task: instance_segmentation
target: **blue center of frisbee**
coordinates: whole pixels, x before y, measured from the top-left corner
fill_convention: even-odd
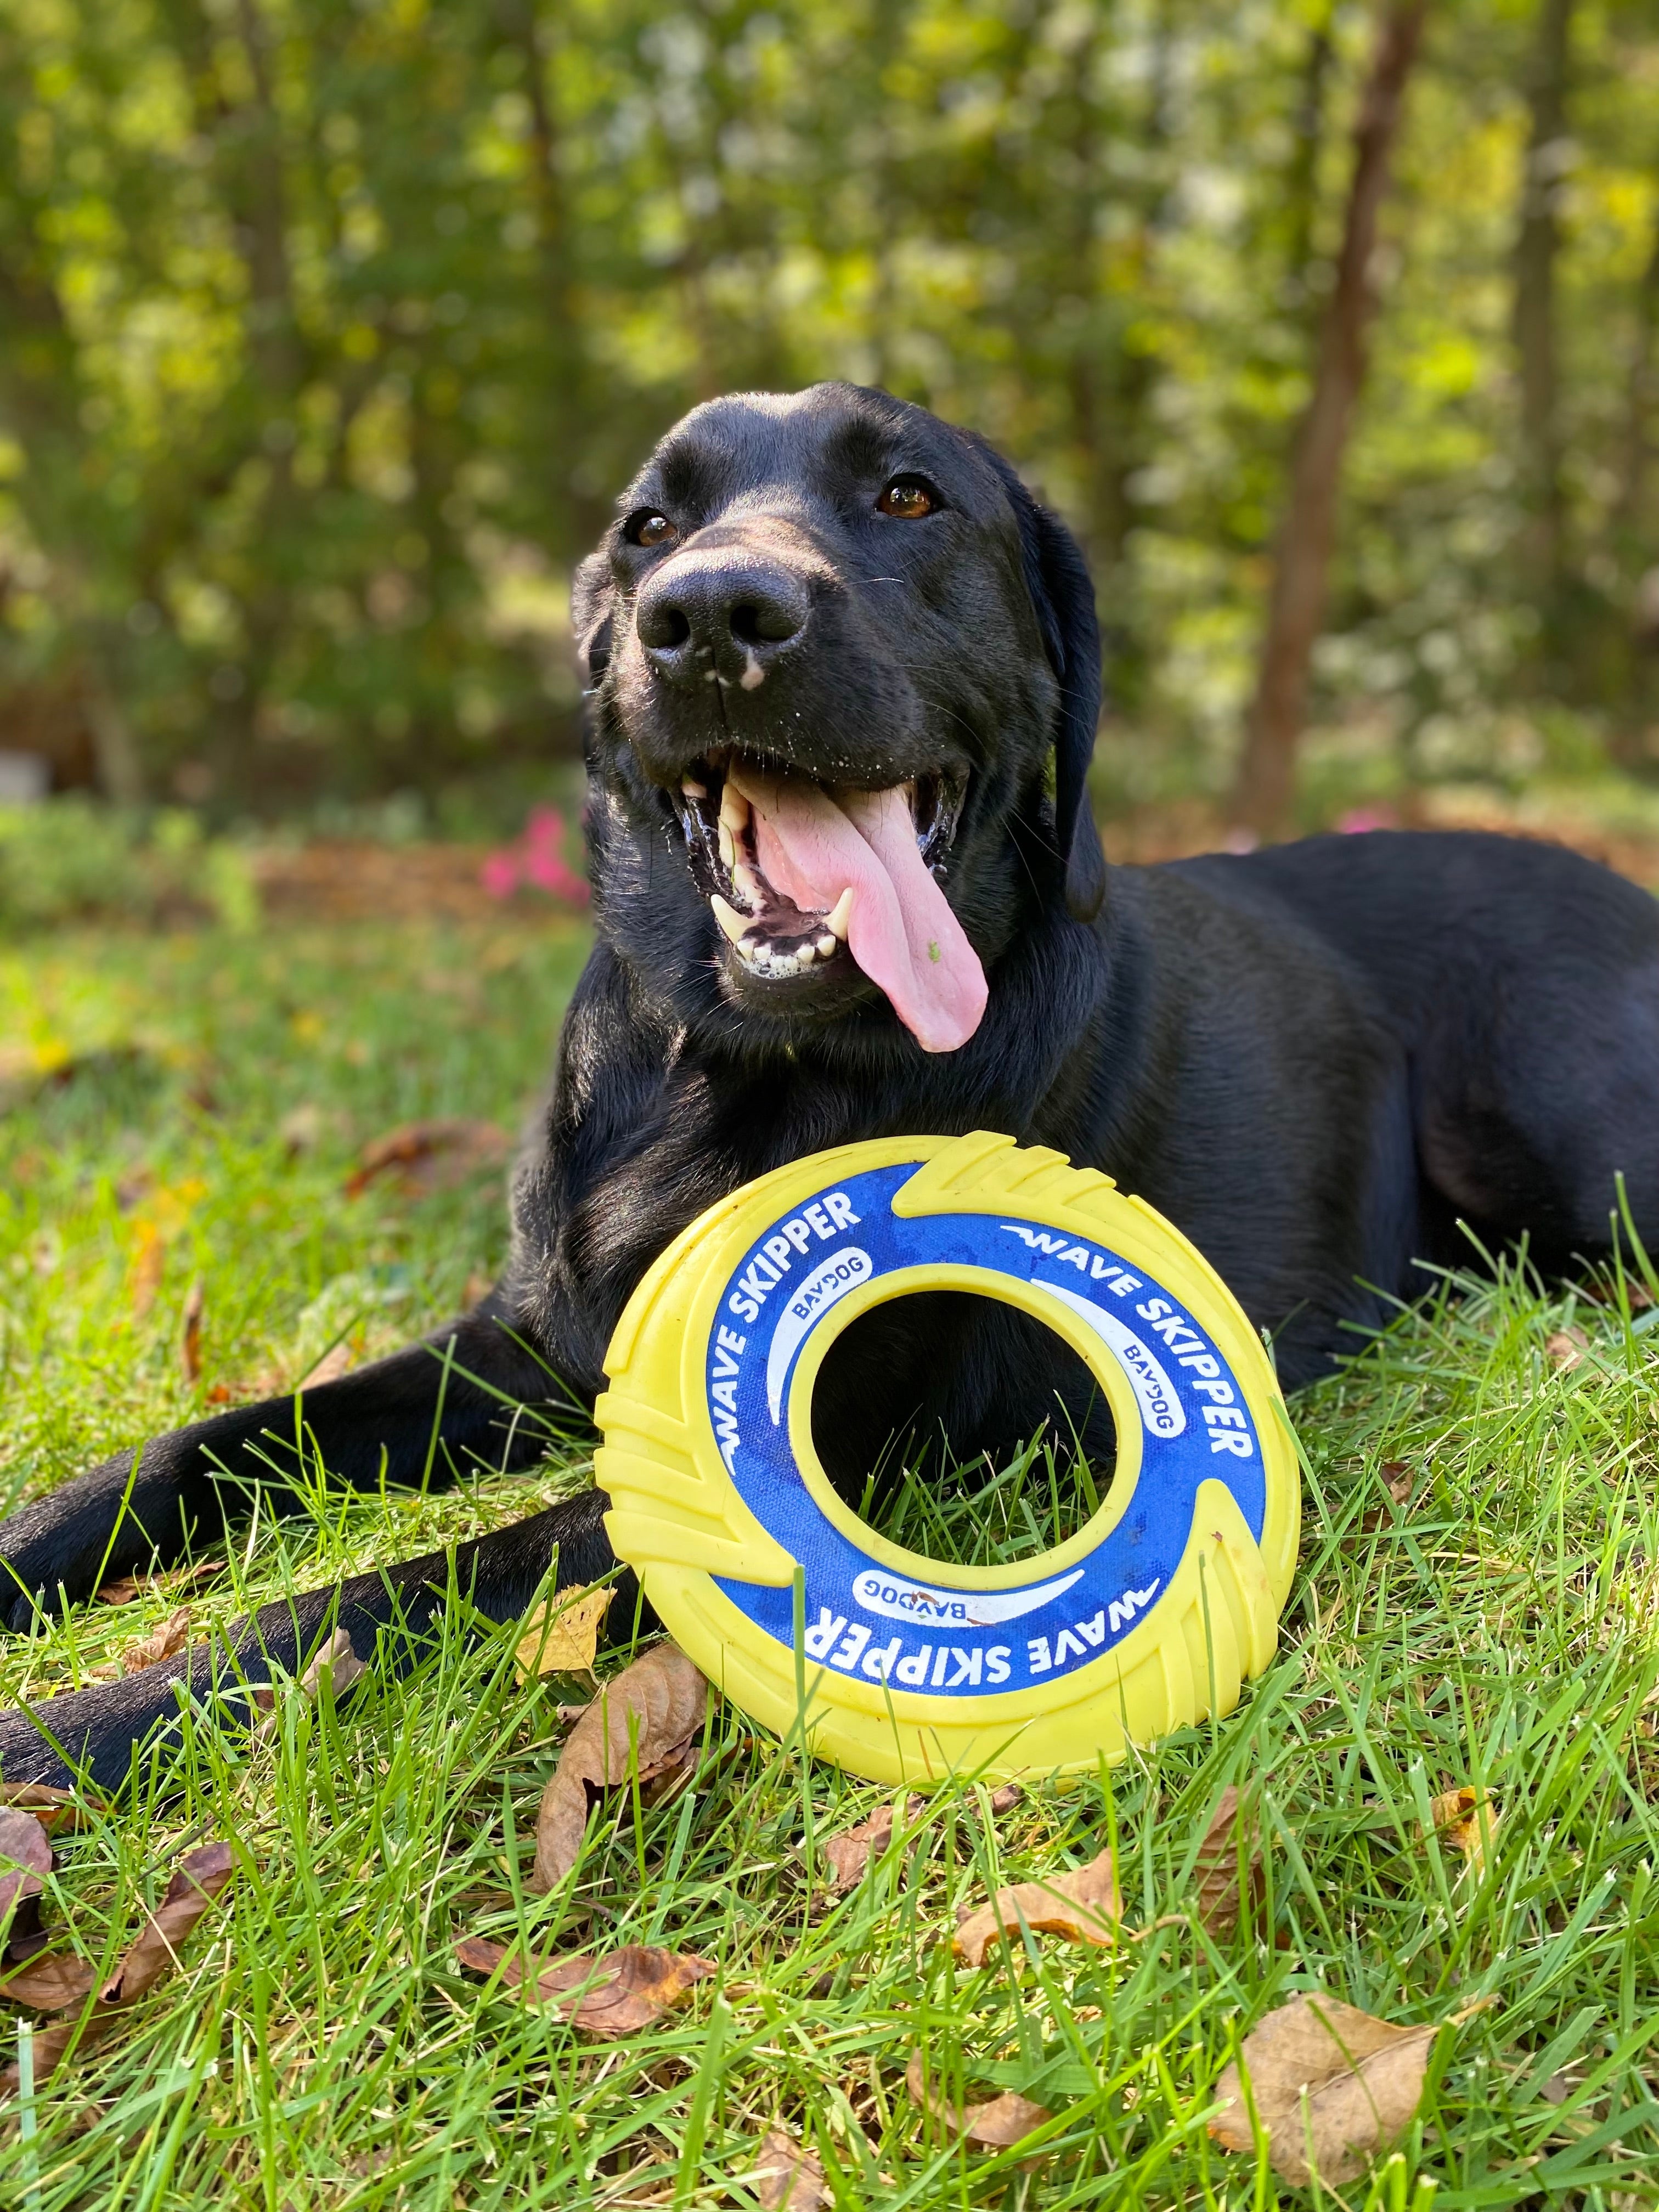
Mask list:
[[[1099,1243],[1010,1214],[896,1215],[891,1200],[917,1170],[912,1163],[851,1175],[782,1218],[751,1246],[725,1285],[708,1345],[705,1379],[714,1436],[737,1489],[757,1518],[804,1571],[807,1656],[836,1672],[932,1695],[979,1697],[1056,1680],[1109,1651],[1156,1601],[1174,1574],[1190,1538],[1200,1484],[1211,1477],[1226,1484],[1258,1542],[1265,1517],[1265,1482],[1256,1420],[1230,1364],[1180,1300]],[[946,1263],[1040,1285],[1067,1305],[1126,1373],[1143,1426],[1141,1468],[1127,1513],[1083,1559],[1025,1585],[988,1591],[962,1588],[942,1563],[921,1583],[873,1558],[830,1520],[801,1478],[788,1437],[790,1392],[802,1352],[828,1315],[856,1286],[902,1270]],[[721,1577],[719,1586],[750,1620],[787,1648],[793,1644],[793,1591]]]

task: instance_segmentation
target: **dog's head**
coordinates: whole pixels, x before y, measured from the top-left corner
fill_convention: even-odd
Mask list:
[[[573,613],[592,691],[591,833],[600,926],[651,988],[690,1021],[720,1001],[744,1022],[790,1036],[852,1017],[865,1029],[884,999],[926,1050],[953,1050],[978,1026],[991,968],[1017,933],[1062,900],[1075,918],[1091,919],[1102,901],[1104,866],[1084,790],[1099,702],[1099,651],[1091,587],[1075,543],[983,441],[878,392],[826,384],[793,396],[743,395],[701,405],[668,434],[619,504],[617,521],[578,574]]]

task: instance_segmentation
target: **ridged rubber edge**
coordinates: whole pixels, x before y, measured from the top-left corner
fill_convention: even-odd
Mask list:
[[[1112,1652],[1055,1682],[970,1700],[937,1698],[852,1679],[809,1663],[806,1733],[814,1750],[879,1782],[921,1783],[966,1770],[994,1778],[1086,1767],[1237,1705],[1244,1680],[1269,1663],[1296,1558],[1300,1474],[1276,1381],[1261,1342],[1223,1281],[1173,1225],[1097,1171],[1073,1169],[1060,1154],[980,1132],[959,1139],[902,1138],[844,1147],[781,1169],[711,1209],[670,1245],[636,1288],[606,1355],[612,1383],[595,1410],[605,1435],[595,1472],[613,1501],[606,1522],[616,1552],[640,1571],[647,1596],[683,1649],[747,1714],[785,1735],[800,1723],[794,1653],[756,1627],[713,1583],[714,1575],[787,1585],[794,1564],[744,1504],[719,1457],[699,1389],[708,1316],[696,1313],[762,1227],[843,1175],[920,1160],[894,1204],[898,1212],[1009,1212],[1105,1241],[1182,1298],[1223,1349],[1250,1400],[1262,1452],[1267,1511],[1259,1547],[1226,1485],[1212,1478],[1200,1486],[1192,1534],[1176,1574],[1145,1617]]]

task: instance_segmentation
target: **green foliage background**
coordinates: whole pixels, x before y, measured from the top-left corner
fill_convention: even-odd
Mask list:
[[[1074,520],[1093,559],[1122,727],[1111,771],[1130,799],[1224,778],[1248,688],[1286,458],[1338,233],[1371,13],[1323,0],[0,0],[0,739],[91,764],[112,794],[258,806],[446,784],[574,744],[577,700],[562,629],[568,573],[646,446],[688,404],[719,391],[843,375],[884,385],[986,430]],[[1659,294],[1659,20],[1644,0],[1572,0],[1565,136],[1532,161],[1553,210],[1563,550],[1547,575],[1528,556],[1528,485],[1511,323],[1538,18],[1534,0],[1438,0],[1413,86],[1386,224],[1373,370],[1350,461],[1336,594],[1318,665],[1322,714],[1362,732],[1400,775],[1526,772],[1557,753],[1646,768],[1658,747],[1659,503],[1650,465]]]

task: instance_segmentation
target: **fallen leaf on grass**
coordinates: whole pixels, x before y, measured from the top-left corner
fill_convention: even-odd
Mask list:
[[[100,1601],[117,1607],[129,1603],[143,1592],[166,1593],[198,1588],[225,1571],[225,1561],[212,1559],[149,1576],[125,1576],[100,1587],[95,1595]]]
[[[711,1960],[652,1946],[627,1946],[597,1958],[584,1954],[553,1960],[536,1967],[527,1985],[520,1955],[500,1942],[473,1937],[458,1942],[455,1954],[462,1966],[486,1976],[499,1972],[508,1987],[525,1987],[530,1999],[547,2003],[570,2024],[596,2036],[611,2040],[648,2026],[681,2001],[693,1985],[719,1971]]]
[[[521,1683],[550,1674],[590,1670],[594,1663],[600,1626],[614,1595],[614,1586],[605,1585],[567,1600],[554,1597],[536,1608],[526,1618],[523,1634],[515,1649],[515,1664]]]
[[[1363,1535],[1373,1534],[1395,1525],[1399,1514],[1410,1504],[1415,1491],[1415,1473],[1408,1462],[1393,1460],[1382,1462],[1376,1471],[1391,1502],[1392,1509],[1376,1505],[1363,1514],[1358,1525],[1358,1533]]]
[[[836,1894],[845,1893],[860,1881],[872,1858],[884,1851],[890,1841],[895,1817],[894,1807],[890,1802],[877,1808],[868,1819],[824,1840],[819,1849],[830,1871],[830,1890]],[[914,1795],[906,1802],[906,1819],[914,1820],[924,1808],[927,1800]]]
[[[0,1978],[0,1998],[48,2013],[64,2010],[83,2001],[92,1992],[95,1978],[92,1968],[79,1958],[62,1955],[48,1955],[33,1959]]]
[[[1382,1462],[1378,1471],[1394,1503],[1401,1507],[1410,1502],[1413,1493],[1415,1480],[1414,1472],[1410,1463],[1401,1460],[1391,1460]]]
[[[153,1222],[140,1222],[136,1233],[134,1255],[130,1267],[129,1292],[131,1315],[134,1322],[143,1322],[154,1304],[166,1265],[166,1246],[160,1231]]]
[[[1545,1356],[1551,1368],[1558,1373],[1571,1372],[1583,1363],[1587,1352],[1589,1341],[1585,1332],[1576,1325],[1569,1325],[1564,1329],[1553,1332],[1546,1338],[1544,1346]]]
[[[1484,1871],[1498,1823],[1498,1810],[1485,1793],[1468,1784],[1436,1796],[1430,1804],[1431,1827],[1464,1858],[1476,1877]]]
[[[1395,2026],[1332,1998],[1299,1995],[1264,2018],[1245,2039],[1240,2057],[1274,2170],[1293,2186],[1307,2186],[1315,2173],[1328,2189],[1358,2179],[1374,2155],[1390,2148],[1409,2125],[1420,2100],[1431,2048],[1442,2022],[1411,2027]],[[1224,2107],[1210,2124],[1210,2135],[1226,2149],[1252,2153],[1255,2140],[1243,2099],[1240,2061],[1225,2068],[1217,2086]]]
[[[354,1198],[380,1176],[396,1170],[398,1189],[410,1195],[454,1187],[483,1169],[503,1165],[515,1148],[512,1135],[495,1123],[464,1118],[442,1118],[413,1121],[396,1127],[363,1147],[357,1167],[344,1184],[345,1195]]]
[[[0,1924],[11,1918],[4,1949],[29,1943],[38,1930],[38,1900],[44,1888],[42,1878],[52,1867],[52,1851],[46,1827],[32,1812],[9,1808],[0,1811]]]
[[[179,1965],[178,1950],[231,1878],[234,1868],[230,1844],[216,1842],[186,1854],[178,1864],[161,1901],[111,1976],[96,1990],[91,2004],[77,2021],[38,2031],[33,2039],[33,2063],[37,2085],[50,2075],[72,2043],[83,2049],[108,2032],[137,2002]],[[76,1974],[78,1960],[52,1961],[61,1987],[75,1991],[66,2001],[72,2005],[88,1992]],[[15,2064],[0,2075],[0,2089],[15,2090],[19,2081]],[[49,1961],[33,1960],[25,1972],[41,1976]]]
[[[312,1657],[299,1679],[299,1688],[307,1698],[315,1698],[319,1693],[325,1671],[330,1675],[334,1695],[337,1698],[368,1669],[356,1653],[349,1632],[337,1627]]]
[[[763,2212],[820,2212],[832,2202],[823,2166],[816,2154],[779,2127],[768,2131],[761,2144],[758,2162],[749,2177]]]
[[[1118,1936],[1121,1907],[1112,1852],[1109,1847],[1086,1866],[1056,1876],[1002,1887],[989,1904],[964,1918],[955,1932],[954,1947],[970,1966],[981,1966],[1003,1929],[1017,1935],[1021,1926],[1098,1945],[1110,1945]]]
[[[349,1340],[343,1339],[327,1351],[300,1379],[295,1389],[300,1392],[316,1389],[340,1378],[350,1371],[355,1363],[355,1356]]]
[[[1052,2116],[1045,2108],[1015,2093],[1006,2093],[987,2101],[959,2109],[928,2082],[923,2054],[913,2053],[906,2074],[906,2085],[914,2100],[950,2131],[983,2148],[1005,2148],[1021,2141]]]
[[[198,1278],[191,1282],[186,1293],[182,1310],[179,1349],[179,1364],[183,1378],[187,1384],[194,1385],[199,1381],[201,1374],[201,1331],[205,1304],[204,1286]]]
[[[325,1673],[328,1674],[337,1701],[369,1668],[357,1656],[348,1632],[337,1627],[317,1650],[292,1686],[301,1695],[313,1701],[318,1697]],[[250,1684],[248,1692],[252,1705],[264,1716],[252,1732],[256,1741],[267,1738],[276,1728],[277,1682]]]
[[[188,1606],[177,1608],[155,1632],[127,1647],[121,1654],[122,1667],[126,1674],[131,1675],[175,1655],[185,1647],[191,1615]]]
[[[75,1793],[40,1784],[0,1782],[0,1807],[30,1812],[49,1834],[61,1826],[72,1828],[82,1825],[94,1808]]]
[[[552,1889],[578,1862],[588,1815],[588,1790],[611,1788],[628,1779],[634,1759],[641,1784],[682,1765],[705,1717],[708,1685],[702,1674],[674,1644],[665,1642],[653,1648],[603,1688],[572,1729],[538,1808],[535,1860],[529,1887],[539,1893]]]
[[[1197,1893],[1196,1917],[1202,1926],[1218,1941],[1231,1936],[1240,1922],[1243,1890],[1259,1903],[1265,1888],[1261,1829],[1253,1801],[1231,1784],[1223,1792],[1200,1845],[1193,1873]]]

